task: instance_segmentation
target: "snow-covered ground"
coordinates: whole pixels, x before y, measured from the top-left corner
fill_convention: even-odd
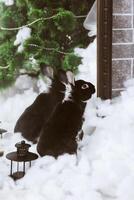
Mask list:
[[[15,182],[9,177],[10,166],[10,162],[6,159],[5,155],[15,149],[14,144],[22,139],[19,134],[13,134],[13,128],[18,117],[29,104],[32,103],[37,95],[32,89],[27,90],[23,93],[10,93],[10,97],[7,97],[7,94],[0,94],[0,119],[2,122],[1,127],[6,129],[10,132],[3,135],[3,139],[0,139],[0,146],[4,151],[4,156],[0,158],[0,199],[3,200],[30,200],[90,200],[110,200],[114,199],[119,200],[134,200],[134,192],[133,188],[134,182],[134,80],[130,80],[125,83],[126,91],[122,92],[121,97],[116,98],[111,102],[110,100],[104,101],[101,100],[95,96],[89,101],[86,110],[84,127],[85,135],[83,141],[79,144],[80,148],[77,156],[73,155],[65,155],[61,156],[56,160],[52,157],[46,156],[38,159],[32,163],[32,167],[27,169],[26,175],[21,179]],[[79,74],[76,78],[84,78],[94,82],[96,70],[95,61],[96,59],[91,52],[95,54],[95,42],[85,50],[77,50],[83,54],[83,63],[79,68]],[[32,145],[30,149],[31,151],[36,152],[36,145]],[[93,58],[89,58],[89,54],[93,56]]]

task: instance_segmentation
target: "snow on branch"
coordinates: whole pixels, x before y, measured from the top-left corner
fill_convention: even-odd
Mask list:
[[[31,37],[31,29],[27,27],[22,27],[24,28],[21,28],[18,32],[16,36],[16,40],[14,41],[14,45],[17,46],[18,46],[18,52],[22,52],[24,49],[23,45],[25,41],[26,40]]]
[[[14,4],[14,0],[2,0],[3,4],[4,2],[6,6],[12,6]]]

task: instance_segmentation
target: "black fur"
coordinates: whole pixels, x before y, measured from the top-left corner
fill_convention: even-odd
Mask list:
[[[59,103],[56,107],[48,122],[47,121],[47,125],[42,128],[40,138],[37,146],[37,150],[38,152],[41,156],[48,155],[54,156],[56,158],[60,155],[66,153],[73,154],[77,152],[77,143],[76,138],[79,131],[81,130],[83,122],[83,115],[85,108],[86,104],[84,101],[88,100],[92,95],[95,91],[95,87],[90,83],[82,80],[75,81],[75,85],[76,86],[72,85],[72,91],[71,98],[67,101],[62,102],[64,103]],[[88,84],[88,88],[84,89],[82,89],[83,84]]]
[[[35,142],[33,143],[37,142],[41,129],[42,125],[46,123],[50,116],[53,111],[54,108],[57,104],[58,103],[62,101],[64,97],[65,87],[64,83],[68,83],[67,82],[66,72],[62,70],[59,70],[57,74],[52,79],[52,70],[51,72],[52,84],[50,89],[48,93],[41,93],[35,100],[32,105],[31,105],[27,108],[26,109],[20,117],[17,122],[14,129],[14,132],[21,132],[23,137],[30,141]]]

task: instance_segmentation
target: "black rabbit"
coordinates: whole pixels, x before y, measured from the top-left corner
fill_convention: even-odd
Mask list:
[[[36,143],[40,133],[42,125],[46,123],[46,122],[49,118],[53,110],[57,103],[61,102],[63,99],[65,94],[64,94],[67,82],[67,76],[65,71],[63,70],[58,70],[57,74],[54,75],[54,72],[52,68],[51,67],[47,67],[42,70],[44,71],[43,73],[52,80],[52,83],[48,93],[41,93],[35,100],[32,105],[31,105],[27,108],[26,109],[20,117],[17,122],[14,129],[14,132],[21,132],[23,137],[30,141],[31,141],[34,143]]]
[[[78,133],[82,128],[83,120],[83,116],[86,104],[85,100],[86,101],[90,98],[91,98],[92,94],[95,93],[95,87],[89,82],[87,82],[83,80],[79,80],[74,82],[72,78],[71,85],[70,83],[72,90],[68,99],[63,100],[63,102],[58,104],[55,108],[53,113],[49,119],[47,123],[47,125],[42,128],[39,141],[37,146],[37,150],[40,155],[40,156],[49,155],[53,156],[56,158],[60,155],[66,153],[73,154],[77,152],[77,138],[76,140]]]

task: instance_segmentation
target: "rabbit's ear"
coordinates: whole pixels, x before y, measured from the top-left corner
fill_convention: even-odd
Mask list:
[[[57,73],[58,75],[59,80],[64,83],[67,84],[68,82],[67,76],[65,71],[61,69],[59,69]]]
[[[74,75],[72,71],[67,71],[66,73],[68,81],[70,84],[75,85],[75,79]]]
[[[41,66],[41,70],[43,74],[44,75],[50,78],[51,79],[55,78],[54,77],[54,71],[52,67],[48,66]]]

